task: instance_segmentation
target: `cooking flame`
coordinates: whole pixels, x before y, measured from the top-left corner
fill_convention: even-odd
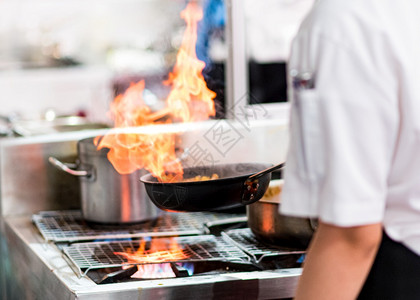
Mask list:
[[[182,260],[188,258],[188,256],[175,240],[172,237],[168,246],[167,239],[157,239],[152,239],[150,243],[150,248],[146,250],[146,241],[144,240],[141,241],[138,249],[134,253],[129,249],[125,252],[114,252],[114,254],[119,255],[125,258],[128,263],[139,263],[143,264],[152,263],[159,263],[177,261]]]
[[[208,89],[202,73],[205,63],[197,58],[195,49],[197,38],[197,22],[203,18],[203,11],[192,1],[181,13],[181,17],[186,21],[186,29],[183,36],[182,44],[177,55],[176,63],[168,78],[164,83],[171,86],[171,90],[166,100],[166,109],[153,113],[143,100],[143,93],[145,86],[144,80],[130,86],[125,93],[116,97],[110,107],[110,115],[114,122],[114,128],[125,128],[137,126],[171,123],[172,119],[181,122],[204,121],[215,114],[214,100],[216,93]],[[110,132],[102,138],[97,137],[94,142],[98,149],[109,148],[108,159],[120,174],[129,174],[138,169],[146,169],[162,182],[166,182],[182,179],[183,171],[181,164],[177,159],[175,151],[176,136],[172,133],[151,135],[134,133],[120,133]]]
[[[172,89],[167,100],[168,105],[174,117],[178,118],[185,122],[206,120],[211,116],[215,116],[215,109],[213,100],[217,94],[208,89],[202,73],[205,63],[197,58],[196,52],[197,32],[197,23],[203,18],[203,11],[194,3],[190,3],[181,13],[181,17],[185,20],[187,27],[184,33],[181,47],[177,55],[177,59],[172,73],[169,74],[169,78],[166,83],[172,85]]]
[[[164,264],[153,264],[139,265],[137,266],[138,270],[138,271],[131,276],[131,278],[148,279],[163,278],[172,278],[176,277],[176,276],[172,269],[170,264],[166,263]]]
[[[131,278],[144,279],[170,278],[174,278],[177,277],[171,266],[171,264],[167,263],[161,264],[151,264],[137,265],[138,271],[131,276]],[[182,263],[181,266],[186,269],[189,275],[190,276],[194,274],[194,263]]]
[[[129,133],[125,132],[123,133],[110,133],[106,135],[101,139],[98,136],[95,140],[98,150],[104,148],[110,149],[107,155],[108,159],[113,165],[117,172],[121,174],[129,174],[139,169],[145,168],[157,176],[163,181],[170,181],[179,174],[182,174],[182,169],[175,153],[175,134],[157,134],[151,135],[147,134]],[[110,113],[116,128],[129,128],[127,127],[165,123],[156,121],[156,113],[152,113],[149,107],[145,105],[143,98],[144,81],[141,81],[136,84],[132,84],[124,94],[116,97],[110,107]]]

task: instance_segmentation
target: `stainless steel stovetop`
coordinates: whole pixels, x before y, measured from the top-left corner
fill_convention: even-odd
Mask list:
[[[258,242],[248,228],[229,229],[229,225],[234,225],[246,221],[246,216],[240,215],[209,213],[165,213],[156,219],[142,224],[123,226],[92,226],[84,222],[79,211],[48,211],[35,214],[31,218],[15,217],[6,219],[7,233],[16,245],[16,252],[9,254],[17,265],[23,265],[16,269],[16,275],[28,282],[45,299],[57,299],[58,294],[63,299],[178,299],[195,299],[199,297],[205,299],[271,299],[292,298],[301,271],[300,267],[279,267],[286,257],[291,258],[294,263],[305,251],[281,247],[271,247]],[[114,272],[133,265],[133,261],[128,261],[115,253],[129,249],[137,249],[141,241],[151,239],[168,240],[175,239],[187,255],[186,259],[164,257],[160,264],[170,263],[182,269],[183,264],[216,265],[220,270],[195,274],[181,273],[183,277],[150,279],[136,279],[119,275],[118,280],[98,280],[98,276],[104,276],[104,271]],[[215,235],[211,234],[211,228],[228,227]],[[246,266],[242,270],[238,265]],[[140,262],[134,264],[144,264]]]

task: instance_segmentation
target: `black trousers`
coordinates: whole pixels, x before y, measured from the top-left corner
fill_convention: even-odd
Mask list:
[[[420,257],[402,244],[392,240],[384,233],[380,247],[371,270],[358,298],[359,300],[363,300],[367,299],[371,300],[396,299],[400,300],[420,299]]]

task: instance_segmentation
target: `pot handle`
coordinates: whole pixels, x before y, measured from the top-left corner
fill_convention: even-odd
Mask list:
[[[56,158],[52,157],[49,157],[48,159],[50,163],[56,167],[57,168],[65,172],[74,176],[83,177],[87,177],[92,175],[91,173],[85,170],[74,170],[70,167],[74,167],[74,165],[72,164],[67,164],[62,162]]]
[[[263,176],[276,170],[284,168],[285,164],[286,163],[282,163],[268,168],[252,175],[247,178],[244,183],[244,189],[242,195],[242,204],[247,205],[252,203],[256,201],[255,196],[259,188],[259,186],[258,179]]]

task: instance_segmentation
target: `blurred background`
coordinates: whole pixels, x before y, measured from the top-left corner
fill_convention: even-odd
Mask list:
[[[169,88],[162,84],[173,67],[185,25],[179,14],[189,1],[182,0],[67,0],[63,1],[47,0],[0,0],[0,113],[2,120],[51,118],[55,116],[74,115],[85,118],[92,122],[108,123],[107,110],[114,96],[124,91],[131,83],[142,79],[146,80],[145,100],[152,108],[161,109]],[[258,1],[244,0],[244,10],[246,49],[248,72],[249,103],[267,103],[287,101],[286,65],[291,41],[298,28],[300,22],[312,4],[313,0],[262,0]],[[203,74],[210,89],[216,92],[217,117],[222,118],[225,112],[226,68],[228,37],[226,33],[227,5],[224,0],[196,0],[204,8],[204,16],[199,25],[197,48],[197,56],[207,64]]]

